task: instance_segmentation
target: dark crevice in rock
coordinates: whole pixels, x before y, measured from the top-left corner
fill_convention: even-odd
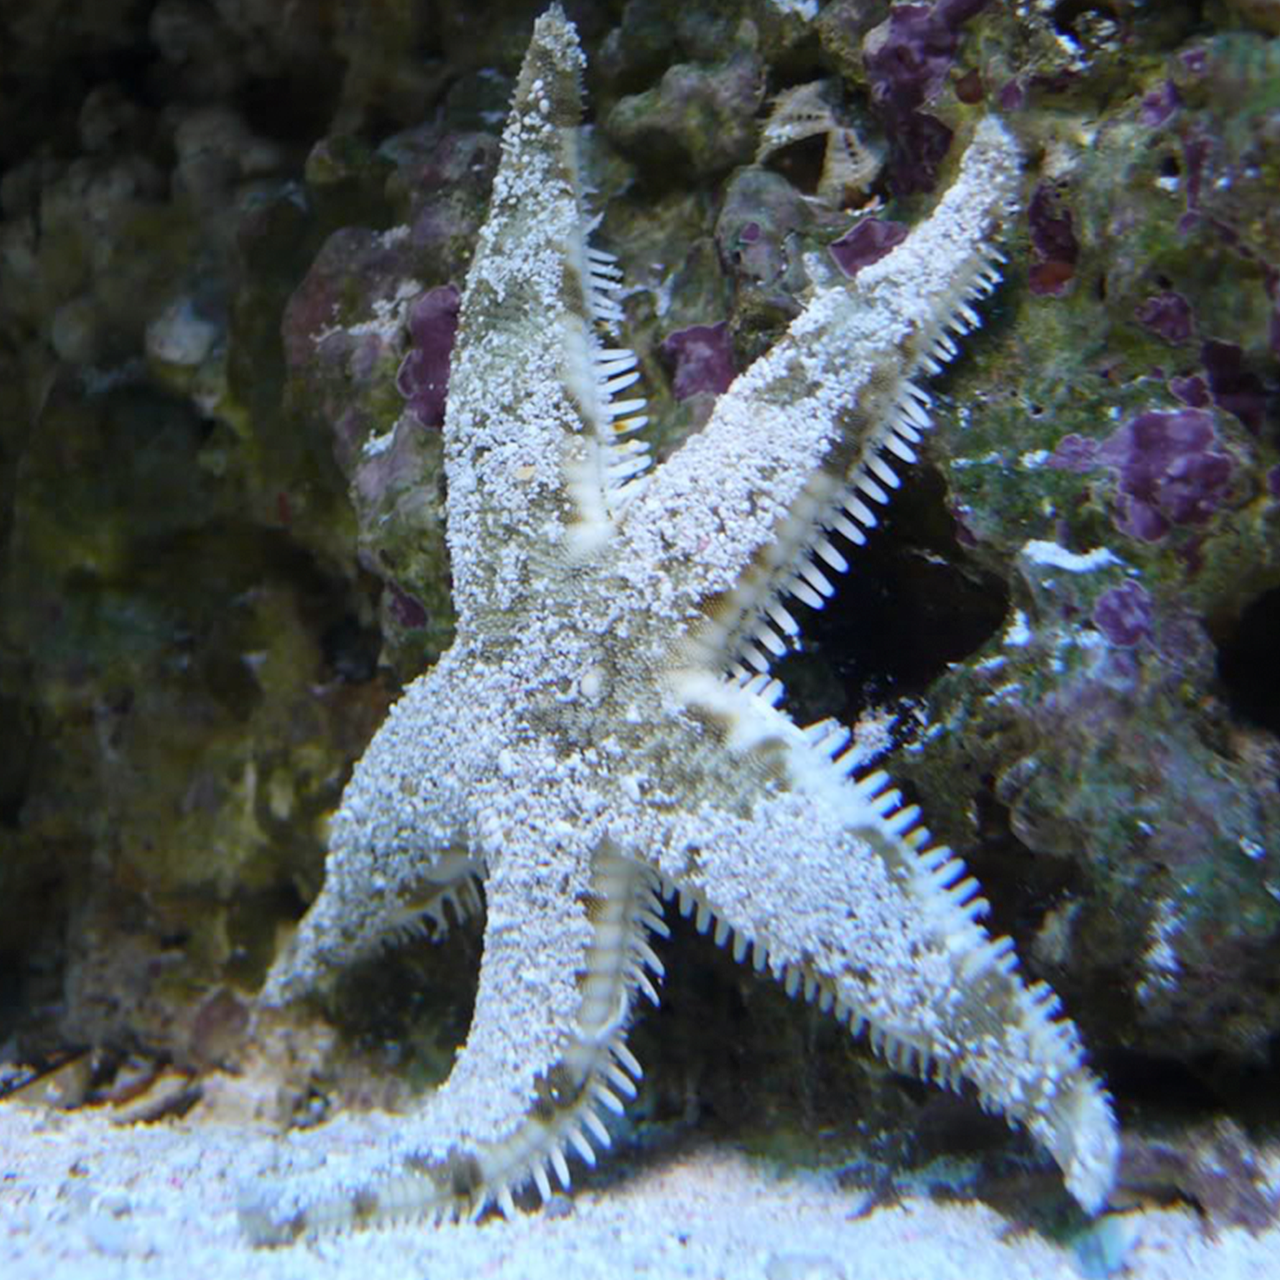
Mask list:
[[[1277,678],[1276,662],[1280,649],[1280,587],[1260,595],[1246,608],[1232,631],[1218,645],[1218,674],[1226,689],[1229,706],[1239,717],[1280,735],[1280,682]]]
[[[922,469],[910,475],[888,509],[877,509],[882,522],[870,532],[866,547],[850,547],[837,537],[832,539],[851,563],[846,575],[824,569],[836,592],[820,612],[788,600],[787,605],[800,622],[803,638],[800,651],[777,663],[776,673],[789,691],[789,709],[801,725],[829,715],[851,726],[867,709],[920,695],[952,664],[963,661],[981,648],[1002,625],[1008,608],[1007,590],[993,578],[978,575],[967,563],[945,503],[945,491],[937,472]]]

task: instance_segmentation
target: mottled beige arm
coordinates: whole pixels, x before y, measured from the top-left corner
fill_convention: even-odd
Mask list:
[[[677,617],[706,616],[700,649],[690,659],[710,667],[723,657],[765,668],[750,652],[764,629],[790,631],[795,625],[778,616],[779,597],[787,593],[815,606],[829,591],[818,560],[842,569],[845,559],[825,536],[833,529],[855,544],[898,482],[895,468],[914,459],[912,446],[928,423],[927,396],[913,381],[956,353],[950,333],[966,331],[978,322],[970,304],[997,283],[998,238],[1020,183],[1020,152],[1005,127],[990,117],[979,123],[954,182],[930,216],[890,255],[863,269],[852,283],[827,275],[785,336],[722,394],[708,424],[655,472],[622,521],[639,565],[658,565],[671,583],[671,610]]]
[[[1010,939],[992,939],[978,921],[987,908],[965,866],[945,848],[931,846],[927,830],[881,772],[853,782],[841,760],[831,758],[849,739],[833,721],[804,732],[747,687],[685,676],[676,689],[695,720],[723,744],[719,769],[699,787],[698,803],[671,821],[653,859],[666,887],[678,891],[685,911],[699,911],[704,928],[714,916],[722,939],[731,931],[738,956],[748,950],[793,992],[803,989],[857,1031],[867,1027],[871,1044],[895,1067],[954,1087],[968,1079],[985,1107],[1024,1125],[1059,1163],[1071,1193],[1090,1212],[1100,1209],[1115,1181],[1119,1139],[1108,1097],[1085,1064],[1076,1027],[1058,1014],[1059,1001],[1045,983],[1023,985]]]

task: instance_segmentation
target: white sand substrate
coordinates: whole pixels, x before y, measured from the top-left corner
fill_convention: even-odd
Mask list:
[[[358,1232],[272,1250],[251,1249],[240,1237],[235,1214],[237,1193],[256,1178],[314,1164],[334,1141],[376,1141],[379,1127],[395,1119],[360,1116],[283,1138],[256,1130],[212,1123],[117,1126],[92,1111],[64,1113],[0,1103],[0,1276],[5,1280],[114,1280],[119,1277],[226,1280],[241,1276],[298,1280],[337,1276],[357,1280],[485,1280],[589,1280],[594,1277],[738,1277],[749,1280],[1091,1280],[1111,1274],[1138,1280],[1263,1280],[1280,1276],[1280,1229],[1258,1236],[1230,1227],[1210,1238],[1191,1210],[1145,1210],[1114,1216],[1105,1226],[1106,1249],[1083,1252],[1020,1230],[982,1204],[940,1204],[916,1197],[869,1210],[866,1191],[842,1190],[827,1173],[782,1173],[769,1163],[706,1142],[655,1157],[510,1221],[492,1214],[481,1223],[433,1227],[416,1224]]]

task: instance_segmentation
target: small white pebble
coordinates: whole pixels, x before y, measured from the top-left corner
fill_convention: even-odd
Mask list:
[[[841,1265],[830,1257],[815,1253],[788,1252],[772,1254],[766,1263],[765,1274],[768,1280],[845,1280],[846,1273]]]
[[[98,1212],[87,1215],[83,1223],[84,1234],[92,1247],[100,1253],[112,1257],[123,1257],[136,1251],[136,1234],[131,1224],[107,1213]]]

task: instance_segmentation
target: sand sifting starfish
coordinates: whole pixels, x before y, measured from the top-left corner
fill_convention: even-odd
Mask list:
[[[1057,1161],[1076,1200],[1096,1211],[1113,1183],[1118,1143],[1109,1103],[1048,986],[1021,984],[1011,942],[984,932],[976,884],[880,773],[854,780],[841,753],[850,735],[833,721],[801,729],[781,709],[767,666],[797,629],[784,597],[818,605],[832,589],[818,563],[846,567],[830,533],[858,545],[897,480],[888,457],[910,461],[929,398],[910,381],[955,354],[952,336],[979,323],[970,304],[998,281],[992,238],[1017,191],[1019,159],[1010,135],[992,119],[979,124],[951,189],[902,245],[850,281],[821,279],[789,332],[722,395],[707,426],[659,468],[647,468],[633,353],[603,344],[599,331],[619,317],[612,259],[588,245],[578,156],[583,54],[558,5],[538,20],[506,125],[491,207],[467,281],[446,411],[447,527],[458,614],[457,640],[435,668],[410,686],[360,759],[334,821],[323,890],[269,976],[263,1000],[278,1004],[384,942],[484,875],[487,913],[475,1019],[449,1079],[404,1118],[392,1147],[251,1193],[240,1212],[248,1236],[265,1244],[368,1221],[475,1214],[532,1180],[546,1198],[552,1174],[568,1187],[567,1151],[592,1164],[609,1139],[597,1111],[621,1109],[641,1070],[625,1042],[635,1000],[662,972],[646,935],[665,932],[659,898],[672,898],[743,957],[860,1031],[893,1066],[952,1087],[969,1080],[983,1104],[1023,1124]]]

